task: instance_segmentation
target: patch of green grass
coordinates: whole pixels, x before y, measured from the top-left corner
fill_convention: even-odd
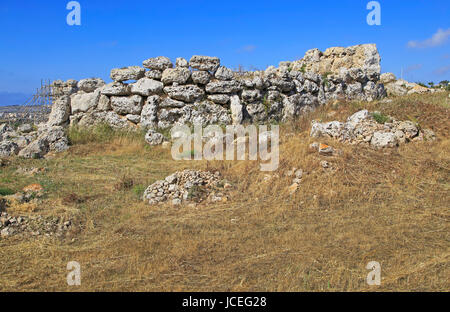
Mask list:
[[[76,125],[69,128],[68,133],[69,142],[73,145],[78,144],[84,144],[92,142],[107,142],[111,140],[116,134],[114,129],[110,125],[104,124],[99,124],[92,127],[83,127]]]
[[[146,188],[146,186],[141,184],[140,184],[133,186],[133,192],[139,200],[140,199],[141,199],[143,195]]]
[[[382,124],[386,123],[389,119],[389,117],[384,115],[383,114],[378,112],[374,112],[373,114],[372,112],[372,115],[375,121],[381,124]]]
[[[300,73],[301,72],[304,74],[306,71],[306,66],[304,63],[300,69]]]
[[[88,127],[84,127],[76,125],[73,126],[68,129],[68,135],[69,141],[71,145],[80,144],[85,144],[93,142],[100,143],[106,143],[110,142],[115,139],[120,138],[127,138],[140,139],[144,140],[145,132],[144,130],[128,129],[115,129],[109,125],[104,123],[101,123],[94,126]]]
[[[0,194],[1,196],[12,195],[16,193],[16,192],[8,188],[0,187]]]
[[[323,74],[322,77],[322,85],[328,87],[329,85],[329,83],[328,76],[333,73],[329,72],[327,72]]]

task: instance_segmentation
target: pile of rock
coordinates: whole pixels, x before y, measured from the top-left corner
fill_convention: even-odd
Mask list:
[[[289,193],[292,194],[296,192],[299,187],[303,177],[303,173],[304,174],[302,169],[298,169],[294,167],[286,172],[285,175],[289,177],[292,177],[292,183],[289,187]]]
[[[67,231],[72,227],[72,220],[66,220],[60,217],[56,217],[50,216],[46,217],[42,216],[12,216],[5,212],[0,212],[0,237],[18,236],[23,237],[32,236],[63,237]]]
[[[153,204],[170,201],[172,204],[177,205],[189,200],[198,202],[207,198],[211,201],[222,201],[226,198],[223,192],[216,192],[217,189],[222,188],[226,188],[228,184],[221,185],[220,173],[218,172],[212,173],[208,171],[188,170],[176,172],[168,176],[163,180],[157,181],[149,186],[145,191],[143,197],[143,201]]]
[[[385,88],[388,95],[399,96],[410,94],[414,94],[419,93],[419,94],[426,93],[433,93],[437,91],[437,90],[425,87],[425,86],[414,83],[412,83],[402,79],[397,80],[396,76],[392,73],[383,73],[380,77],[380,82],[383,83]]]
[[[271,120],[288,120],[331,100],[343,98],[371,100],[385,96],[383,85],[378,83],[380,71],[379,64],[380,58],[375,45],[362,45],[348,48],[334,48],[333,53],[325,52],[323,61],[319,53],[319,64],[331,63],[331,71],[340,63],[339,72],[322,72],[329,67],[306,65],[315,61],[314,57],[319,51],[308,52],[300,62],[281,62],[278,68],[271,66],[264,71],[244,72],[235,72],[221,65],[219,57],[193,55],[189,61],[178,57],[174,65],[169,58],[161,56],[144,60],[142,65],[111,69],[110,77],[114,81],[108,84],[98,78],[83,79],[78,82],[71,80],[66,82],[56,81],[53,85],[55,102],[49,119],[49,125],[56,126],[71,124],[90,125],[100,122],[107,123],[114,127],[167,128],[175,124],[239,124],[247,120],[251,122],[259,122]],[[351,61],[343,62],[343,55],[348,55]],[[333,58],[339,59],[339,62],[333,63]]]
[[[376,148],[392,147],[397,146],[401,143],[405,143],[411,141],[424,140],[433,140],[435,137],[434,131],[427,129],[422,130],[414,123],[410,121],[398,121],[389,116],[383,116],[378,112],[370,113],[366,110],[361,110],[348,118],[346,122],[335,121],[323,123],[313,121],[310,136],[317,138],[324,136],[336,139],[342,142],[347,142],[351,144],[369,144]],[[378,117],[378,121],[373,117]]]
[[[0,127],[0,157],[10,157],[16,155],[27,158],[41,158],[51,151],[60,152],[68,149],[69,142],[63,127],[59,126],[47,126],[46,124],[42,124],[38,130],[34,130],[33,126],[26,124],[21,125],[15,130],[7,124],[2,124]]]

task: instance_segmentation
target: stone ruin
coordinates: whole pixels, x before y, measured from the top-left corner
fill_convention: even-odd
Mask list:
[[[246,122],[286,121],[333,100],[344,99],[373,101],[386,95],[383,85],[379,82],[380,76],[380,58],[375,44],[364,44],[345,48],[330,48],[323,52],[316,49],[308,51],[303,59],[292,62],[281,62],[278,68],[271,66],[264,71],[236,72],[220,64],[220,59],[216,57],[193,55],[189,61],[183,58],[177,58],[174,65],[168,57],[159,56],[143,61],[142,66],[134,66],[112,69],[110,75],[113,82],[106,84],[101,78],[91,78],[78,81],[73,80],[53,82],[54,102],[47,126],[59,126],[72,125],[89,126],[98,123],[106,123],[116,128],[137,127],[148,129],[164,129],[176,124],[239,124]]]

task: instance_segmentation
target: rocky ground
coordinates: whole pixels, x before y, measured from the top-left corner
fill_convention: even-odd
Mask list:
[[[228,200],[223,190],[232,187],[229,183],[223,182],[220,178],[220,173],[218,172],[213,173],[209,172],[192,170],[185,170],[180,172],[176,172],[168,176],[163,180],[156,181],[145,190],[144,195],[144,201],[148,201],[151,205],[159,202],[170,201],[173,205],[178,205],[185,201],[192,201],[199,202],[207,198],[210,202],[224,201]],[[218,193],[214,191],[218,189]]]

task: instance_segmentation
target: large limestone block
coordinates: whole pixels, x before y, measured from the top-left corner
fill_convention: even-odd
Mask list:
[[[62,96],[58,98],[57,98],[54,103],[53,102],[52,108],[47,124],[50,126],[57,126],[65,124],[69,119],[71,109],[70,102],[70,97],[68,96]]]
[[[184,85],[180,86],[168,86],[164,88],[164,92],[168,95],[173,99],[182,101],[187,102],[192,102],[201,98],[204,96],[204,91],[197,86],[195,85]]]
[[[96,90],[96,89],[104,86],[105,84],[105,82],[100,78],[89,78],[87,79],[83,79],[78,82],[77,86],[79,90],[86,92],[92,92]]]
[[[125,97],[121,97],[115,96],[111,97],[111,105],[113,109],[116,113],[120,115],[124,115],[131,114],[136,115],[140,114],[142,109],[143,103],[143,99],[141,96],[137,95],[131,95],[133,96]]]
[[[166,85],[172,84],[173,83],[184,84],[187,82],[191,75],[191,71],[187,68],[183,67],[178,67],[174,68],[171,68],[165,69],[162,75],[161,81]]]
[[[97,106],[100,96],[100,92],[98,89],[97,91],[89,93],[78,93],[71,95],[71,101],[70,99],[72,115],[73,114],[74,114],[82,112],[86,112],[93,109]]]
[[[163,83],[149,78],[141,78],[143,79],[139,79],[136,83],[130,84],[132,94],[136,94],[144,96],[150,96],[148,95],[154,94],[161,93],[163,89]]]
[[[169,58],[163,56],[159,56],[159,57],[150,58],[144,61],[143,62],[143,66],[146,68],[154,70],[158,70],[162,71],[168,68],[172,68],[174,66],[173,65]]]
[[[110,75],[111,79],[117,82],[120,82],[130,80],[138,80],[143,77],[145,73],[145,69],[141,67],[137,66],[130,66],[128,67],[112,69]]]
[[[189,62],[190,66],[195,69],[209,71],[214,72],[219,68],[220,64],[220,59],[217,57],[195,55],[193,56],[192,56]]]

